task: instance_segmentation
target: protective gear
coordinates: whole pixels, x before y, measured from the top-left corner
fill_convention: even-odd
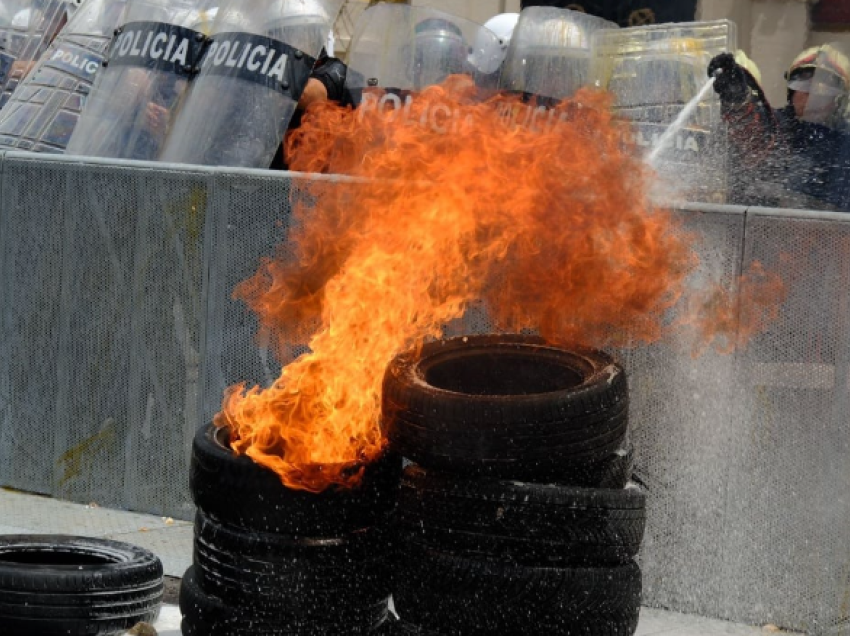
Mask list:
[[[479,35],[483,42],[489,33],[490,45],[495,46],[498,38],[479,24],[427,7],[414,7],[403,4],[381,2],[364,10],[357,20],[348,51],[348,71],[346,83],[357,104],[365,94],[364,105],[370,107],[393,108],[414,97],[411,93],[442,82],[451,74],[467,74],[478,87],[483,74],[468,62],[469,51],[466,45]]]
[[[323,84],[327,92],[328,100],[337,102],[345,105],[350,103],[350,96],[347,95],[345,89],[345,82],[347,74],[347,68],[345,64],[337,58],[328,56],[318,60],[310,76]]]
[[[580,87],[590,85],[591,35],[601,29],[618,29],[616,24],[591,15],[567,9],[538,6],[523,9],[512,35],[501,75],[501,88],[508,90],[526,93],[537,97],[558,100],[572,96]]]
[[[845,54],[838,48],[842,45],[836,43],[823,45],[806,49],[795,58],[786,74],[788,90],[787,96],[789,105],[793,106],[796,116],[801,120],[825,125],[832,128],[847,128],[847,121],[848,87],[850,87],[850,62]]]
[[[33,70],[24,80],[0,113],[0,147],[24,149],[39,152],[63,153],[77,122],[96,75],[101,69],[107,47],[115,29],[122,24],[127,0],[88,0],[73,16],[47,50]]]
[[[324,54],[317,61],[310,76],[310,80],[314,80],[318,82],[324,87],[325,95],[322,100],[332,101],[344,106],[354,106],[354,100],[346,87],[347,67],[340,59]],[[269,167],[273,170],[288,170],[284,151],[285,144],[281,143]],[[304,109],[304,99],[308,89],[304,93],[296,111],[290,122],[287,133],[300,127]]]
[[[11,16],[8,22],[0,23],[0,109],[4,105],[19,84],[29,72],[67,21],[66,3],[62,0],[8,0],[4,2],[4,16]]]
[[[850,84],[850,62],[845,55],[829,44],[808,48],[796,56],[792,62],[786,75],[789,90],[809,92],[815,70],[820,69],[827,72],[830,78],[828,82],[836,95],[846,93]]]
[[[726,151],[725,134],[720,125],[720,101],[708,88],[707,75],[718,71],[727,78],[739,69],[732,55],[720,55],[723,51],[736,48],[736,26],[729,20],[661,24],[621,29],[598,30],[593,34],[594,78],[597,86],[612,93],[615,99],[613,110],[617,117],[630,123],[630,129],[625,138],[635,155],[643,155],[656,171],[667,195],[703,201],[724,202],[726,190]]]
[[[736,103],[743,103],[750,94],[750,87],[748,81],[748,71],[736,62],[735,57],[732,53],[725,52],[715,56],[709,63],[707,74],[715,79],[713,89],[720,97],[723,102]]]
[[[498,70],[505,58],[514,29],[519,19],[519,13],[502,13],[491,18],[486,22],[476,35],[474,47],[468,58],[469,62],[482,73],[491,74]],[[491,34],[495,34],[498,39],[494,40]]]
[[[788,105],[775,111],[763,93],[754,89],[741,100],[723,102],[722,114],[727,123],[731,145],[730,195],[734,197],[733,202],[778,207],[797,207],[850,210],[850,137],[838,126],[848,83],[847,58],[830,44],[806,50],[796,57],[786,75],[788,82]],[[749,85],[756,82],[751,73],[741,68]]]
[[[218,12],[218,7],[214,7],[207,10],[194,10],[190,12],[189,17],[186,21],[189,28],[209,36],[212,32],[213,28]]]
[[[263,0],[230,0],[216,20],[212,41],[188,90],[159,158],[168,162],[237,167],[268,168],[291,120],[314,65],[323,48],[343,0],[275,0],[270,4]]]
[[[753,60],[750,59],[742,49],[737,49],[734,54],[735,60],[740,66],[749,71],[758,84],[761,85],[762,79],[760,70]]]
[[[160,152],[178,105],[201,55],[205,38],[189,27],[198,23],[199,11],[208,11],[216,0],[134,0],[128,3],[124,23],[112,41],[109,52],[108,65],[98,73],[84,109],[66,148],[67,154],[154,161]]]
[[[309,53],[315,57],[326,44],[328,34],[343,2],[329,2],[325,0],[277,0],[269,7],[267,16],[275,16],[265,22],[268,36],[286,43],[295,48]]]
[[[467,48],[461,29],[451,21],[443,18],[428,18],[415,25],[414,54],[414,85],[418,88],[442,82],[448,75],[462,73],[466,70]]]

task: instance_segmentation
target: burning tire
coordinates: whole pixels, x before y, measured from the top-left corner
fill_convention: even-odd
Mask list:
[[[236,456],[227,445],[227,430],[209,425],[198,431],[193,441],[190,488],[198,510],[196,515],[193,566],[187,571],[181,585],[182,630],[185,635],[221,636],[366,634],[378,629],[387,619],[390,590],[386,534],[382,530],[396,504],[402,465],[401,457],[389,452],[364,467],[361,484],[353,489],[333,488],[317,493],[287,488],[276,474],[245,456]]]
[[[412,550],[394,587],[394,604],[402,620],[445,635],[487,633],[533,634],[578,634],[590,636],[626,636],[634,633],[639,615],[641,592],[641,576],[639,567],[633,562],[607,567],[579,568],[534,567],[495,561],[472,560],[429,550]]]
[[[11,635],[56,634],[102,635],[122,633],[142,621],[152,623],[158,617],[163,594],[163,570],[161,562],[152,552],[130,544],[104,539],[59,535],[0,535],[0,632]]]
[[[386,617],[390,587],[385,556],[388,545],[386,532],[374,529],[352,533],[338,539],[313,539],[255,532],[250,533],[219,523],[199,512],[195,524],[194,576],[205,592],[235,606],[252,606],[279,614],[340,624],[349,620],[359,623],[364,621],[363,612],[372,613],[364,618],[367,623],[378,623]]]
[[[628,399],[626,377],[621,367],[605,353],[592,349],[578,348],[567,350],[550,345],[538,337],[511,335],[492,335],[457,338],[425,344],[420,353],[408,352],[397,356],[388,367],[383,380],[382,427],[393,449],[419,465],[466,475],[480,475],[529,481],[551,481],[567,485],[586,485],[588,469],[610,460],[623,445],[628,425]]]
[[[181,624],[182,636],[309,636],[357,635],[370,633],[377,629],[384,618],[372,626],[360,626],[350,623],[333,623],[329,620],[320,621],[296,617],[282,617],[279,612],[229,604],[203,590],[199,584],[194,567],[190,567],[184,574],[181,584],[179,600],[179,606],[184,617]]]
[[[227,431],[210,424],[197,430],[193,441],[190,469],[190,488],[195,504],[208,515],[222,521],[260,532],[316,537],[323,536],[337,537],[352,531],[381,525],[395,506],[402,465],[401,458],[393,453],[385,453],[376,461],[367,465],[360,486],[353,489],[329,489],[320,493],[289,489],[283,486],[279,477],[273,472],[257,464],[247,456],[236,456],[227,445]]]
[[[637,554],[643,537],[645,525],[645,496],[638,488],[612,489],[591,489],[484,479],[460,479],[412,465],[404,470],[398,510],[399,523],[403,538],[408,542],[467,557],[492,558],[531,565],[596,565],[626,563]]]

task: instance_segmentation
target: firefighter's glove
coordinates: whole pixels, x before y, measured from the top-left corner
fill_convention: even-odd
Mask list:
[[[742,103],[746,101],[750,93],[749,87],[744,69],[736,63],[734,56],[730,53],[721,53],[711,60],[708,67],[708,76],[715,78],[713,87],[723,102]]]

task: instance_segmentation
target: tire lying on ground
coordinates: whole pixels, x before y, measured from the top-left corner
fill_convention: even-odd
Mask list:
[[[233,606],[254,607],[283,616],[288,614],[331,624],[359,623],[376,624],[386,617],[390,588],[386,553],[391,549],[387,531],[377,528],[354,532],[336,539],[313,539],[255,532],[247,533],[238,528],[219,523],[199,511],[195,520],[194,575],[201,589]]]
[[[472,476],[485,475],[506,479],[590,486],[585,475],[589,466],[611,460],[623,446],[628,424],[628,392],[624,370],[606,353],[578,346],[566,349],[550,345],[539,337],[515,335],[489,335],[456,338],[428,343],[421,350],[402,353],[391,361],[384,375],[382,399],[382,427],[391,448],[418,465]]]
[[[632,636],[637,626],[641,596],[641,572],[635,561],[613,566],[587,567],[538,567],[465,558],[408,546],[406,558],[399,568],[393,591],[395,609],[402,620],[426,630],[449,636],[488,634],[562,634],[588,636]]]
[[[217,519],[256,531],[312,537],[326,536],[337,537],[350,531],[377,526],[384,522],[395,506],[402,463],[401,456],[388,452],[365,466],[361,483],[353,489],[331,488],[319,493],[285,488],[276,473],[254,462],[249,456],[238,456],[228,447],[228,431],[211,423],[197,430],[193,441],[190,468],[190,489],[195,504],[207,514]]]
[[[404,469],[397,514],[401,536],[406,541],[467,557],[494,558],[532,565],[614,565],[624,563],[635,557],[640,547],[645,527],[645,495],[634,485],[623,489],[595,489],[479,478],[459,479],[455,476],[410,465]]]
[[[328,620],[305,619],[299,616],[287,617],[274,610],[263,610],[252,607],[242,607],[229,604],[202,589],[197,579],[195,567],[191,566],[184,574],[181,582],[179,605],[183,617],[181,628],[182,636],[340,636],[370,634],[380,629],[386,618],[387,607],[384,601],[380,620],[367,624],[345,622],[335,623]],[[378,608],[367,608],[374,614]]]
[[[163,594],[163,570],[161,561],[152,553],[140,547],[112,540],[62,535],[1,535],[0,540],[0,632],[6,636],[45,636],[49,635],[94,636],[121,634],[139,622],[153,623],[158,616]]]

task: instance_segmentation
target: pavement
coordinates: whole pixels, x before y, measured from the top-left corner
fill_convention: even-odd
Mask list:
[[[180,636],[180,612],[176,604],[180,578],[192,562],[193,525],[188,521],[99,507],[95,502],[88,505],[70,502],[0,487],[0,534],[66,534],[113,539],[130,543],[149,549],[162,560],[166,581],[165,601],[158,619],[154,626],[159,636]],[[764,636],[772,634],[787,636],[804,636],[798,633],[782,631],[773,626],[752,626],[649,608],[642,608],[636,636]]]

